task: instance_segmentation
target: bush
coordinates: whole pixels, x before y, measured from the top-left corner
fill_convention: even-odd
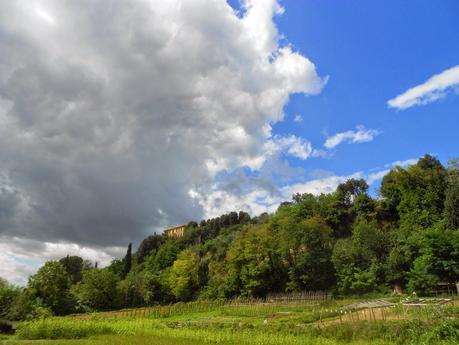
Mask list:
[[[425,337],[426,343],[436,343],[440,341],[449,341],[459,343],[459,323],[451,321],[445,321],[432,329]]]

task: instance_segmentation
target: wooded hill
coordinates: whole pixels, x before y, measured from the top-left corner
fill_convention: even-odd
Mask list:
[[[392,170],[384,177],[377,197],[369,196],[367,183],[363,180],[351,179],[339,185],[334,193],[316,196],[309,194],[295,194],[290,202],[284,202],[272,215],[264,214],[252,218],[245,212],[232,212],[218,218],[188,223],[183,238],[171,238],[156,234],[145,238],[135,254],[129,244],[125,258],[113,261],[107,268],[97,268],[78,257],[72,256],[48,262],[30,279],[27,287],[22,289],[0,282],[0,318],[21,319],[51,313],[60,315],[75,312],[124,308],[202,299],[245,297],[262,297],[274,292],[325,290],[338,294],[360,294],[370,292],[389,292],[396,286],[405,291],[415,291],[419,294],[432,294],[440,283],[454,283],[459,280],[459,161],[452,161],[446,168],[434,157],[426,155],[416,164],[405,169],[398,167]]]

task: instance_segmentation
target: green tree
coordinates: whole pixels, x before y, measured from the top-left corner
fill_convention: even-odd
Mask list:
[[[384,285],[385,279],[384,265],[383,264],[389,250],[388,245],[387,236],[378,226],[376,222],[361,221],[354,225],[352,237],[338,240],[336,243],[333,251],[332,260],[338,276],[338,290],[342,293],[362,293],[376,290]]]
[[[105,268],[106,269],[95,269],[83,272],[83,278],[76,292],[81,305],[86,306],[91,310],[108,310],[117,308],[119,305],[119,297],[117,293],[118,276],[111,271]]]
[[[78,256],[71,256],[67,255],[66,257],[60,259],[59,261],[63,266],[68,274],[70,278],[71,283],[74,284],[78,283],[82,278],[82,273],[83,269],[87,266],[82,258]]]
[[[320,195],[318,199],[318,207],[320,215],[333,230],[333,236],[336,238],[343,238],[351,235],[352,229],[352,225],[358,212],[363,213],[368,207],[371,210],[372,205],[368,201],[367,194],[368,186],[364,179],[350,179],[345,182],[340,184],[334,193]],[[355,207],[356,200],[359,201]]]
[[[139,307],[145,304],[145,300],[144,298],[145,294],[145,290],[144,273],[140,272],[131,271],[124,280],[118,282],[117,287],[118,293],[121,299],[121,302],[125,308],[130,307]]]
[[[271,291],[278,291],[284,288],[285,278],[285,270],[282,269],[281,256],[273,234],[268,224],[254,226],[248,226],[241,232],[232,244],[228,251],[226,260],[228,266],[227,283],[226,285],[227,297],[234,295],[240,294],[244,296],[253,296],[257,297],[264,296]]]
[[[126,254],[123,260],[124,265],[123,270],[123,278],[125,278],[131,270],[132,266],[132,243],[129,243]]]
[[[409,273],[408,288],[413,291],[420,292],[426,294],[431,293],[437,282],[441,282],[454,283],[459,281],[459,232],[454,230],[446,230],[440,226],[436,226],[426,231],[419,240],[420,254],[415,260],[412,268]]]
[[[175,297],[172,293],[169,287],[168,282],[168,269],[159,272],[155,271],[144,270],[144,300],[148,305],[163,304],[169,303],[173,302]]]
[[[29,278],[28,287],[34,297],[39,298],[43,306],[50,308],[56,315],[63,315],[71,312],[73,309],[74,302],[70,293],[69,294],[70,281],[67,272],[60,262],[56,261],[48,261],[39,269],[37,273]]]
[[[5,318],[14,321],[19,321],[35,319],[52,316],[53,315],[52,311],[48,308],[42,305],[41,301],[34,296],[32,294],[29,289],[18,289],[18,293],[12,302],[9,308],[8,313]]]
[[[164,241],[164,237],[155,233],[154,235],[149,236],[142,241],[137,251],[136,256],[138,263],[140,263],[144,262],[145,258],[151,253],[155,251],[157,251]]]
[[[398,208],[401,224],[401,226],[413,229],[430,227],[442,218],[445,197],[446,175],[446,171],[439,161],[432,156],[426,155],[418,161],[416,165],[410,166],[407,170],[403,170],[400,176],[399,185],[401,192],[401,199]]]
[[[199,287],[199,256],[193,248],[189,248],[180,253],[170,269],[168,277],[169,288],[177,299],[183,301],[187,301],[195,297]]]
[[[445,225],[451,229],[459,229],[459,159],[449,161],[450,165],[448,169],[447,180],[447,184],[445,196],[444,212],[445,212]]]
[[[176,259],[178,254],[182,249],[180,241],[172,238],[164,242],[158,250],[147,257],[146,262],[146,269],[151,272],[156,271],[160,271],[165,269],[171,266]]]
[[[8,318],[11,308],[16,298],[17,299],[20,293],[20,289],[10,284],[4,279],[0,277],[0,319]]]
[[[331,257],[333,245],[331,236],[332,230],[320,217],[316,216],[315,217],[284,225],[279,230],[279,242],[283,249],[283,255],[289,263],[288,273],[289,279],[288,288],[295,291],[314,290],[328,290],[334,283],[335,278],[333,265],[331,261]]]

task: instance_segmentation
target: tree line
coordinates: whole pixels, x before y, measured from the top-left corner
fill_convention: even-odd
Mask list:
[[[154,234],[144,239],[134,254],[130,243],[124,258],[114,260],[106,268],[99,268],[77,256],[68,256],[56,261],[48,261],[29,280],[26,288],[14,287],[5,280],[0,280],[0,318],[18,320],[41,316],[145,306],[201,299],[228,299],[238,297],[265,297],[268,293],[325,290],[341,295],[374,292],[389,292],[394,289],[422,294],[432,294],[439,283],[453,284],[459,280],[459,160],[452,160],[446,168],[434,157],[426,155],[415,164],[406,168],[397,167],[384,176],[377,197],[369,195],[367,183],[362,179],[351,179],[339,185],[334,193],[317,195],[309,194],[294,194],[291,201],[282,203],[273,214],[264,214],[251,218],[246,212],[234,212],[212,219],[188,223],[183,238],[169,238],[162,234]]]

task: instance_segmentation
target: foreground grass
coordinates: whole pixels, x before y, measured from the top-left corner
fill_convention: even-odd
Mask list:
[[[22,323],[19,327],[15,336],[2,342],[6,344],[53,344],[69,345],[74,344],[114,345],[119,344],[188,345],[201,344],[274,345],[339,345],[343,344],[362,345],[374,344],[401,345],[441,344],[446,345],[459,344],[459,307],[402,310],[404,308],[391,308],[385,313],[373,313],[371,321],[364,319],[365,313],[349,315],[343,314],[342,302],[321,304],[321,306],[300,304],[278,305],[257,304],[253,305],[180,305],[162,309],[155,316],[141,311],[135,316],[123,316],[122,312],[114,313],[100,313],[75,317],[52,318]],[[384,318],[374,317],[380,315]]]
[[[69,339],[25,341],[16,340],[12,339],[3,343],[6,345],[22,345],[26,344],[43,345],[194,345],[209,344],[232,345],[237,344],[233,342],[222,342],[214,343],[201,340],[169,338],[161,337],[155,337],[143,335],[129,336],[112,336],[96,337],[92,337],[88,339]],[[302,345],[339,345],[343,344],[352,345],[391,345],[394,343],[383,341],[362,341],[342,342],[324,339],[317,339],[310,341],[303,341]],[[285,343],[280,341],[279,345]]]
[[[161,337],[154,337],[142,335],[130,336],[122,336],[110,335],[106,336],[93,337],[86,339],[70,339],[44,340],[28,341],[11,339],[3,343],[6,345],[18,345],[29,344],[31,343],[37,345],[145,345],[199,345],[203,342],[184,339],[173,339]]]

